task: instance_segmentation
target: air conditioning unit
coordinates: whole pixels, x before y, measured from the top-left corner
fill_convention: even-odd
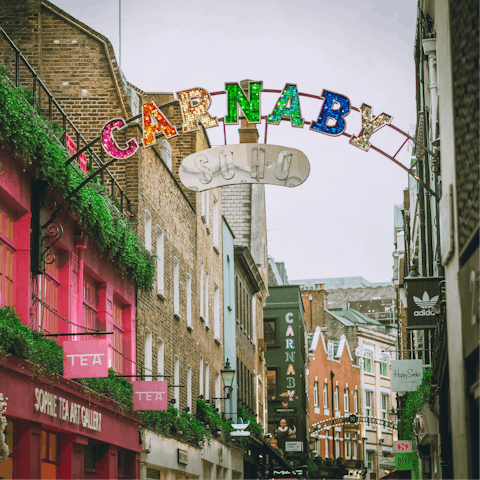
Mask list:
[[[150,453],[151,449],[151,437],[145,437],[145,441],[144,445],[145,445],[144,449],[145,453]]]

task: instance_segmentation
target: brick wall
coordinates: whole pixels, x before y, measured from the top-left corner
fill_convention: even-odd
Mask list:
[[[323,284],[317,284],[314,289],[304,290],[301,293],[303,304],[305,311],[305,321],[307,326],[307,330],[315,330],[316,327],[325,327],[325,306],[326,292],[323,288]],[[312,297],[311,301],[308,299]]]
[[[180,361],[180,384],[186,385],[187,364],[191,365],[193,373],[193,408],[199,391],[199,367],[200,355],[210,366],[210,395],[214,397],[214,380],[223,365],[223,311],[221,300],[223,296],[222,276],[221,189],[209,192],[211,203],[215,194],[218,201],[219,244],[216,252],[213,247],[212,233],[208,233],[196,212],[200,210],[200,195],[185,189],[179,182],[178,167],[185,156],[210,145],[204,130],[181,134],[181,116],[178,103],[173,103],[162,109],[172,123],[177,126],[180,136],[171,140],[173,173],[162,159],[158,148],[143,149],[125,161],[118,161],[110,168],[131,200],[132,223],[141,241],[145,241],[145,209],[152,215],[151,241],[152,253],[156,254],[157,224],[164,232],[165,269],[165,288],[163,297],[158,295],[156,285],[152,292],[137,292],[137,360],[141,365],[145,360],[144,341],[145,331],[152,331],[153,372],[157,371],[157,352],[160,338],[164,343],[164,370],[166,374],[173,373],[173,357],[178,354]],[[132,114],[127,95],[127,87],[121,77],[111,44],[107,39],[50,3],[34,0],[26,2],[1,2],[0,21],[16,44],[20,47],[64,110],[88,141],[97,136],[106,122],[115,117],[129,118]],[[199,313],[200,259],[204,261],[211,276],[209,296],[210,330],[201,322]],[[174,256],[179,262],[179,291],[180,319],[174,318],[173,279]],[[220,307],[219,311],[220,329],[219,342],[214,341],[213,323],[214,319],[213,306],[214,284],[219,287]],[[159,106],[173,99],[172,93],[146,93],[136,87],[128,85],[136,90],[142,103],[153,98]],[[192,329],[188,329],[186,323],[186,287],[187,273],[192,277]],[[139,124],[134,124],[115,136],[120,143],[131,136],[141,140],[142,132]],[[180,410],[186,406],[186,387],[180,390]],[[174,397],[172,388],[169,397]]]

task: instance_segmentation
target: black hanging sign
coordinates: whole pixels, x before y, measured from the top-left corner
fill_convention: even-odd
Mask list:
[[[407,329],[412,329],[435,328],[438,322],[440,310],[440,291],[439,284],[443,279],[443,277],[406,277],[405,279],[407,294],[407,314],[408,320],[407,325]]]

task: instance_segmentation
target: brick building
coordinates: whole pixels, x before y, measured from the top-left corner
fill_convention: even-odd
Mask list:
[[[265,394],[266,384],[265,349],[263,338],[263,311],[268,293],[268,275],[265,200],[265,185],[249,184],[222,187],[222,212],[234,235],[235,271],[236,337],[237,366],[236,371],[238,401],[248,408],[256,417],[258,422],[265,428],[267,424],[267,403]],[[244,459],[244,475],[254,477],[259,467],[258,453],[266,446],[249,444],[253,455],[246,455]],[[258,132],[255,124],[250,124],[242,118],[239,131],[240,143],[256,143],[258,139]],[[242,81],[241,85],[243,89],[248,89],[248,81]]]
[[[199,194],[185,189],[178,179],[178,168],[182,160],[191,153],[211,147],[204,129],[186,133],[181,132],[182,118],[178,102],[172,93],[150,93],[128,83],[119,68],[109,40],[49,2],[34,1],[27,4],[19,2],[2,3],[1,24],[41,75],[46,86],[53,94],[61,107],[75,122],[85,138],[80,138],[69,132],[80,148],[97,135],[111,118],[129,118],[141,112],[144,103],[154,100],[172,124],[177,126],[180,135],[167,141],[163,136],[151,148],[139,150],[127,160],[115,162],[109,169],[118,183],[113,186],[113,191],[125,205],[131,216],[130,220],[146,249],[156,256],[156,272],[154,289],[149,292],[137,291],[136,344],[129,357],[131,362],[138,362],[139,372],[148,375],[173,374],[172,384],[185,386],[169,388],[169,399],[180,412],[185,410],[195,414],[196,398],[200,395],[207,399],[224,397],[220,371],[224,365],[223,332],[222,192],[220,188]],[[142,135],[140,123],[133,123],[115,136],[120,141],[134,137],[140,142]],[[182,465],[156,465],[157,470],[168,472]],[[94,148],[100,157],[107,161],[98,143]],[[205,468],[212,470],[217,467],[205,458]],[[141,477],[146,476],[146,457]],[[4,58],[5,64],[11,65],[12,58]],[[223,403],[218,402],[217,407],[223,409]]]
[[[392,421],[397,402],[391,390],[391,373],[390,361],[396,357],[397,327],[375,319],[371,312],[363,313],[351,307],[350,299],[360,305],[371,306],[371,295],[380,296],[383,290],[387,307],[391,308],[390,294],[394,287],[384,286],[345,288],[325,290],[323,284],[302,288],[302,299],[305,310],[305,320],[308,327],[309,346],[314,345],[323,357],[325,349],[327,359],[334,365],[337,355],[341,348],[349,351],[341,354],[345,356],[350,374],[354,372],[356,383],[355,413],[368,417],[380,419],[378,424],[361,421],[356,441],[359,449],[355,458],[364,460],[370,477],[379,478],[392,469],[391,458],[393,442],[396,438],[396,433],[382,421]],[[319,396],[318,389],[325,385],[315,386],[314,375],[310,365],[310,398]],[[332,367],[336,382],[350,383],[344,377],[347,371],[339,370],[336,374]],[[324,371],[318,378],[327,379],[327,383],[331,387],[329,371],[327,376]],[[350,458],[350,468],[354,468],[353,458]],[[317,415],[322,412],[317,404]],[[332,303],[335,308],[326,308]],[[332,447],[327,452],[332,453]],[[349,387],[343,386],[344,390]]]
[[[478,37],[479,17],[470,13],[478,7],[474,1],[457,2],[449,0],[418,1],[417,25],[414,45],[415,77],[417,116],[412,163],[419,178],[437,194],[432,195],[414,181],[410,179],[401,208],[402,223],[399,232],[404,238],[403,252],[397,252],[399,259],[395,280],[398,287],[398,308],[401,313],[400,348],[403,359],[422,359],[425,368],[432,371],[431,383],[432,398],[417,413],[422,420],[414,434],[420,465],[420,473],[429,478],[479,478],[479,466],[477,455],[479,448],[479,334],[478,281],[479,277],[478,164],[478,98],[479,78],[477,65],[479,48]],[[426,285],[422,290],[438,302],[425,310],[432,322],[420,321],[425,319],[410,293],[417,285]],[[410,393],[399,395],[399,410],[411,402]]]
[[[328,348],[328,344],[321,328],[316,326],[309,347],[309,378],[310,414],[311,423],[313,427],[320,422],[334,418],[344,417],[353,414],[360,414],[360,399],[361,395],[360,372],[360,367],[354,359],[348,340],[343,334],[335,351]],[[341,457],[345,458],[347,468],[354,469],[357,461],[363,459],[363,443],[359,423],[346,423],[343,425],[326,427],[312,430],[312,438],[314,454],[325,458],[334,458]]]
[[[2,173],[0,180],[0,246],[2,345],[0,388],[6,400],[6,430],[4,438],[2,423],[2,454],[8,444],[7,456],[0,464],[1,478],[94,478],[140,477],[140,449],[138,418],[121,410],[118,403],[101,395],[92,396],[92,391],[72,379],[89,375],[83,371],[75,375],[67,375],[65,358],[76,358],[65,351],[71,343],[82,353],[80,369],[88,365],[89,355],[100,366],[128,375],[136,375],[135,355],[136,323],[135,286],[148,287],[138,267],[132,266],[120,250],[113,251],[104,230],[112,229],[118,236],[132,239],[130,254],[139,262],[149,256],[139,245],[126,220],[126,216],[97,185],[85,185],[78,196],[71,201],[66,198],[65,184],[85,178],[82,166],[91,171],[80,159],[79,163],[63,164],[67,153],[41,117],[46,114],[41,101],[35,110],[18,90],[2,68],[1,78],[3,123],[1,129],[2,144],[0,158]],[[20,74],[19,84],[32,85],[41,80],[36,70],[12,69]],[[20,53],[2,41],[2,61],[20,57]],[[10,347],[3,342],[12,334],[7,325],[15,325],[18,334]],[[95,206],[102,209],[102,218],[87,218]],[[30,131],[29,141],[22,140],[26,130],[17,135],[20,126]],[[97,353],[84,356],[87,341]],[[44,361],[32,354],[33,348],[44,353]],[[118,216],[125,222],[114,229],[114,220]],[[27,349],[16,348],[23,344],[32,343]],[[56,337],[56,341],[45,340],[45,336]]]

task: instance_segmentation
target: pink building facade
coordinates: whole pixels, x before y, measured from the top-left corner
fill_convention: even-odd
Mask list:
[[[69,335],[57,337],[57,342],[100,339],[107,343],[107,365],[123,375],[136,375],[135,340],[135,287],[126,275],[121,273],[108,256],[101,255],[78,220],[66,207],[55,220],[63,232],[53,247],[47,251],[55,256],[48,258],[44,273],[33,272],[31,260],[35,232],[31,234],[33,210],[38,207],[34,202],[43,202],[49,215],[61,201],[47,185],[44,198],[38,197],[32,201],[32,179],[28,163],[12,153],[7,143],[1,143],[0,155],[0,307],[14,307],[22,323],[45,334],[70,334],[99,331],[112,333],[100,335]],[[5,441],[9,448],[8,458],[0,464],[0,478],[140,478],[140,458],[139,421],[114,401],[100,395],[94,395],[75,381],[57,377],[53,380],[38,373],[32,363],[11,355],[0,359],[0,393],[7,399]]]

